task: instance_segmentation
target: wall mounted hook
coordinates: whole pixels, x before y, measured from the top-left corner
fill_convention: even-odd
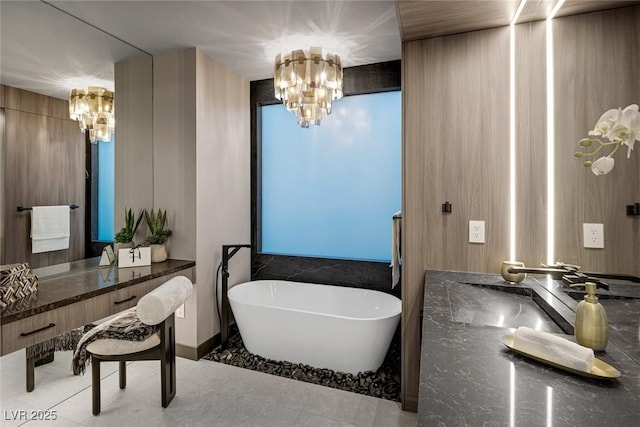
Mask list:
[[[640,216],[640,203],[634,203],[636,204],[626,206],[626,212],[627,216]]]
[[[447,214],[451,213],[452,209],[452,205],[447,201],[443,204],[442,205],[442,212],[446,214]]]

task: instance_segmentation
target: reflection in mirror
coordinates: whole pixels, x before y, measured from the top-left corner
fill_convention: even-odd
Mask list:
[[[100,30],[99,23],[84,22],[64,11],[65,3],[53,5],[42,2],[2,2],[0,81],[2,85],[0,104],[3,119],[0,123],[0,142],[3,146],[2,171],[2,205],[0,220],[0,263],[29,262],[32,268],[50,265],[97,255],[94,240],[112,240],[117,206],[118,189],[114,175],[121,149],[132,138],[143,138],[151,150],[152,138],[152,59],[150,55]],[[111,141],[90,145],[76,122],[70,120],[67,100],[71,89],[99,86],[115,92],[115,134]],[[70,211],[69,250],[31,254],[30,213],[16,213],[16,206],[40,206],[76,204],[81,208]],[[152,195],[152,185],[145,190]],[[121,156],[128,157],[125,149]]]
[[[638,256],[640,249],[640,223],[637,217],[627,216],[626,207],[640,200],[640,155],[633,151],[628,159],[626,147],[615,159],[615,168],[607,175],[595,176],[590,169],[583,167],[584,160],[573,156],[579,147],[578,142],[593,128],[603,112],[640,103],[640,63],[637,55],[640,45],[637,29],[640,24],[640,5],[578,15],[561,17],[554,20],[554,75],[556,96],[555,111],[555,197],[556,259],[581,265],[587,270],[640,275]],[[584,224],[604,224],[604,249],[588,248],[588,236],[583,236]]]
[[[555,1],[529,1],[523,9],[516,31],[516,145],[516,252],[518,259],[530,266],[539,266],[542,261],[561,261],[582,266],[585,270],[640,275],[640,264],[636,261],[640,246],[640,224],[636,216],[627,215],[627,206],[640,201],[640,156],[633,151],[627,160],[625,152],[617,155],[614,168],[609,174],[597,177],[573,154],[580,149],[578,142],[592,129],[604,110],[640,103],[640,82],[637,78],[640,66],[637,57],[640,45],[636,30],[640,22],[640,7],[637,3],[616,9],[600,10],[568,16],[567,13],[577,13],[578,1],[566,1],[552,22],[551,31],[547,31],[546,17]],[[604,249],[585,248],[583,227],[585,223],[604,224]],[[552,226],[552,236],[547,237],[547,224]],[[554,130],[550,140],[547,134],[548,125]],[[550,96],[554,101],[549,107]]]

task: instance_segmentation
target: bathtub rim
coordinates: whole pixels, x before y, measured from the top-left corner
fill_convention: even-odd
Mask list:
[[[312,314],[320,316],[331,317],[354,321],[363,321],[386,320],[402,315],[402,300],[390,294],[378,290],[362,288],[356,288],[347,286],[333,285],[314,283],[281,280],[261,279],[263,280],[258,280],[243,282],[230,287],[227,294],[230,303],[232,299],[231,291],[237,286],[253,284],[261,282],[282,282],[294,284],[310,285],[329,286],[340,288],[346,288],[377,292],[382,294],[387,295],[400,301],[399,310],[398,312],[387,316],[373,317],[355,317],[333,314],[329,314],[321,312],[294,308],[285,308],[273,306],[266,306],[253,303],[241,302],[235,299],[234,303],[249,306],[267,308],[282,311],[286,311],[300,313]]]

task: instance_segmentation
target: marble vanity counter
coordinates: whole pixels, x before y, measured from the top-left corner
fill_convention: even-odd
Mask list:
[[[640,299],[602,299],[610,320],[610,340],[605,352],[595,353],[597,357],[617,368],[623,374],[617,380],[595,380],[572,374],[534,361],[511,352],[500,341],[501,336],[512,333],[519,326],[528,326],[572,337],[575,308],[578,302],[561,291],[558,283],[529,277],[520,285],[507,284],[499,275],[461,272],[427,271],[425,284],[418,422],[419,426],[447,425],[452,426],[472,425],[567,426],[636,426],[640,417],[640,345],[638,341],[638,324],[640,317]]]
[[[115,266],[99,268],[100,257],[96,257],[32,270],[38,277],[38,291],[8,306],[0,312],[2,325],[43,312],[51,310],[137,284],[141,282],[170,274],[195,266],[195,262],[189,261],[170,259],[160,263],[154,263],[149,266],[119,269]]]

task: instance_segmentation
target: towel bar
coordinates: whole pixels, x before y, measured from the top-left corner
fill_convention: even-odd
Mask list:
[[[26,207],[18,206],[17,209],[18,212],[26,211],[28,210],[32,210],[32,208],[30,207],[24,208]],[[71,210],[79,208],[79,206],[74,204],[73,204],[69,206]]]

